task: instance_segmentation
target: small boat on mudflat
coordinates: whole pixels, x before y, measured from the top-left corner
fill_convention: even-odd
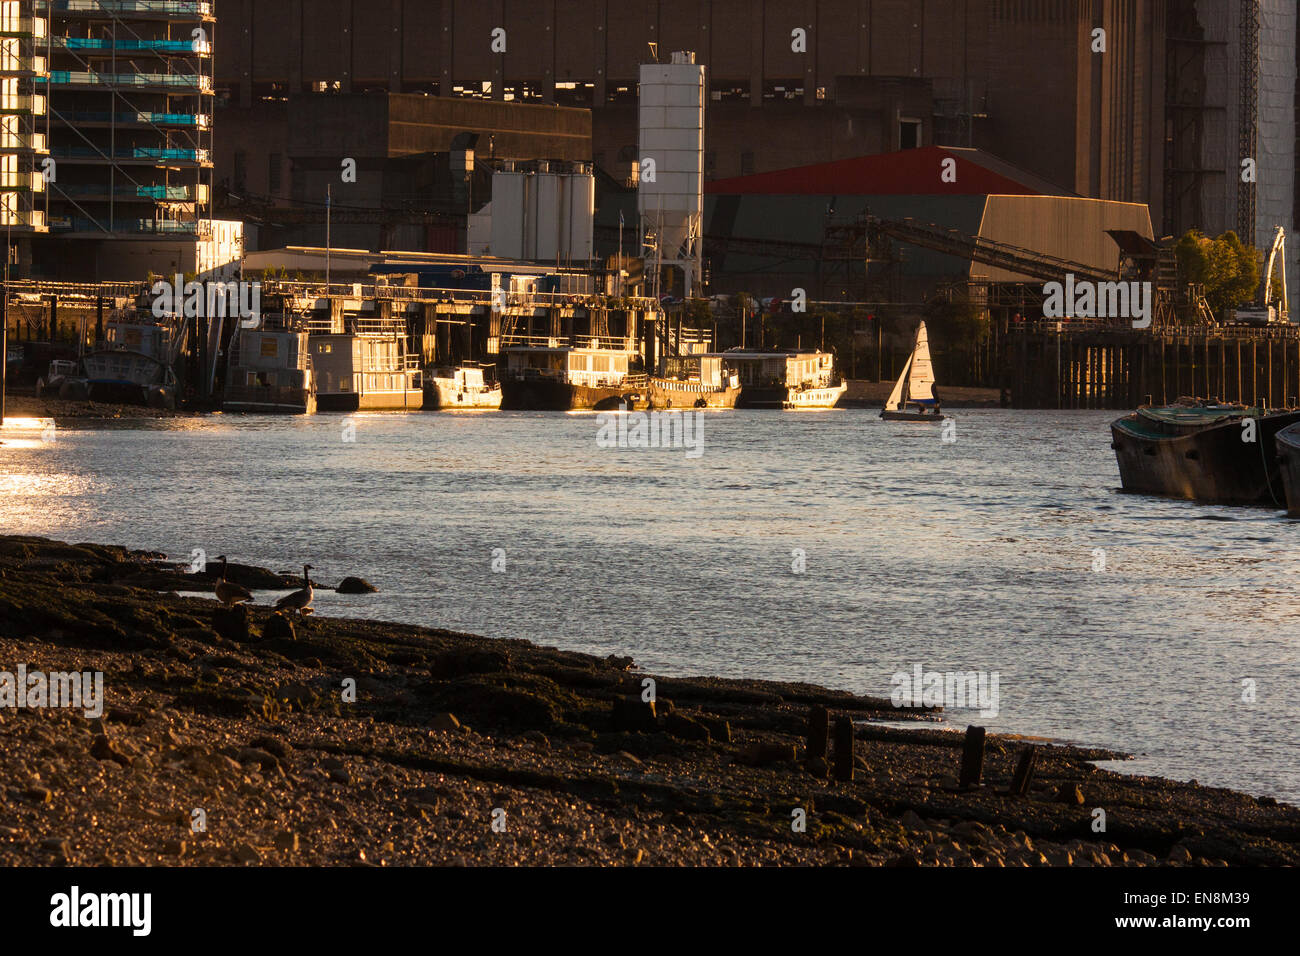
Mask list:
[[[881,418],[888,421],[941,422],[945,417],[940,411],[938,400],[934,393],[934,378],[925,322],[921,321],[916,331],[913,349],[894,388],[881,412]]]
[[[1281,506],[1286,500],[1275,437],[1287,427],[1300,422],[1300,410],[1268,413],[1266,409],[1213,403],[1185,402],[1169,406],[1145,407],[1112,423],[1111,428],[1123,491],[1165,496],[1206,503]]]

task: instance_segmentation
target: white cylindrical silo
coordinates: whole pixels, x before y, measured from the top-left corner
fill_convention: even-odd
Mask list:
[[[664,262],[680,265],[685,272],[688,292],[699,276],[704,154],[704,115],[706,86],[704,66],[694,63],[694,53],[674,52],[671,63],[641,65],[639,117],[640,132],[638,204],[643,234],[654,233],[659,237],[659,252]]]

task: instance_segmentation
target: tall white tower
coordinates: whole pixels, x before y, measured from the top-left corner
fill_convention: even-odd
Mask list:
[[[704,65],[696,65],[694,52],[674,52],[670,63],[643,64],[640,68],[639,107],[640,162],[638,196],[641,236],[655,236],[660,262],[683,269],[686,297],[698,294],[701,279],[704,139],[704,112],[707,90]]]

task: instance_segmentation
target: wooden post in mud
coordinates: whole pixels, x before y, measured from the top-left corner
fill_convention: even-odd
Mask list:
[[[829,725],[829,713],[823,705],[814,705],[811,709],[809,715],[807,746],[807,757],[810,761],[819,758],[825,761],[828,751]]]
[[[4,295],[0,295],[0,426],[4,424],[7,357],[7,291]]]
[[[1023,750],[1014,773],[1010,787],[1010,793],[1015,796],[1022,796],[1026,794],[1035,768],[1038,747],[1030,745]]]
[[[844,716],[836,718],[835,730],[834,765],[834,780],[845,782],[852,782],[854,773],[854,733],[851,718]]]
[[[959,781],[959,787],[964,788],[976,787],[980,786],[985,749],[985,740],[986,732],[984,727],[974,726],[968,726],[965,737]]]

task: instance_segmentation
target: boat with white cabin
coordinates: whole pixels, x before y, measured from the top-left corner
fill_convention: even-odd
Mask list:
[[[502,402],[502,388],[499,382],[486,382],[484,366],[465,364],[467,365],[436,367],[427,371],[425,378],[426,408],[443,410],[458,409],[500,409]]]
[[[847,390],[847,384],[836,375],[833,354],[815,350],[769,350],[735,348],[719,353],[705,353],[706,357],[720,357],[727,366],[735,370],[741,387],[736,407],[797,410],[834,408]]]

